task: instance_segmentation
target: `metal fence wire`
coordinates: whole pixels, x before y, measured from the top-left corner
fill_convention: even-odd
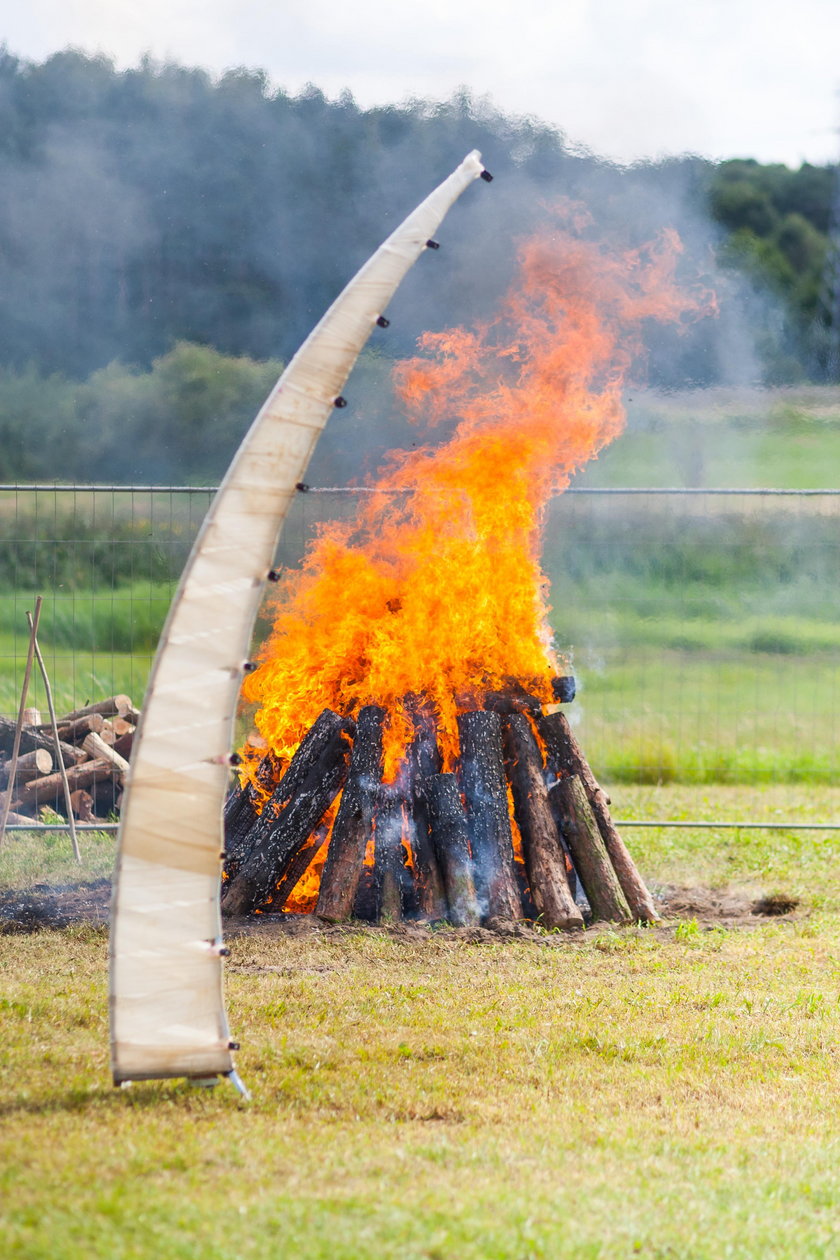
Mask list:
[[[558,650],[568,655],[580,692],[569,713],[591,762],[606,783],[721,783],[834,782],[839,769],[838,710],[840,698],[840,490],[572,489],[551,503],[545,523],[544,568],[552,586],[551,622]],[[44,596],[40,637],[60,712],[120,691],[141,704],[156,641],[187,555],[216,487],[0,485],[0,712],[15,715],[28,640],[26,613],[38,593]],[[320,523],[351,516],[364,489],[313,486],[297,494],[276,563],[294,567]],[[35,679],[31,704],[43,702]]]

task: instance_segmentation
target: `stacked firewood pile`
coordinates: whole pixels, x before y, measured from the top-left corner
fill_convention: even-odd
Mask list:
[[[652,921],[658,917],[649,893],[611,819],[607,801],[558,705],[544,706],[522,686],[513,682],[507,690],[459,698],[457,772],[443,773],[434,716],[420,699],[409,705],[415,734],[396,782],[383,782],[383,734],[389,715],[378,705],[363,706],[355,722],[328,709],[320,713],[283,774],[270,751],[260,760],[255,781],[233,788],[225,807],[226,867],[222,906],[225,914],[306,909],[329,921],[418,919],[463,925],[526,919],[551,928],[581,928],[586,901],[594,919]],[[555,694],[563,701],[574,697],[573,679],[556,679]],[[299,887],[309,886],[309,901],[301,903]]]
[[[65,815],[66,807],[59,756],[65,769],[74,816],[81,822],[99,822],[119,811],[136,725],[141,715],[127,695],[115,695],[84,706],[58,718],[58,746],[50,723],[44,723],[38,709],[25,710],[18,760],[11,792],[10,823],[24,824],[38,818],[45,806]],[[8,793],[15,731],[15,721],[0,717],[0,790]]]

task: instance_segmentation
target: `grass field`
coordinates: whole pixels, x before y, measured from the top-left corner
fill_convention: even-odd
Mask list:
[[[421,939],[369,932],[294,938],[275,935],[233,939],[227,986],[232,1026],[243,1047],[238,1064],[255,1097],[245,1106],[228,1087],[209,1093],[170,1082],[111,1089],[107,1061],[106,937],[101,929],[77,928],[1,938],[0,989],[4,1035],[0,1051],[0,1231],[4,1255],[34,1259],[283,1256],[347,1260],[509,1260],[651,1256],[696,1260],[830,1257],[840,1253],[840,1146],[837,1047],[840,1030],[840,877],[835,842],[826,833],[639,832],[626,836],[651,883],[693,880],[754,893],[784,891],[805,899],[795,918],[728,930],[688,919],[658,931],[595,929],[581,936],[476,942],[445,932]],[[778,817],[836,814],[840,788],[765,788],[615,787],[615,811],[623,816]],[[72,875],[68,854],[15,840],[0,858],[0,886]],[[113,841],[84,837],[85,869],[90,878],[106,871]]]
[[[627,828],[627,842],[655,893],[670,885],[703,885],[743,899],[780,894],[801,902],[791,919],[751,919],[730,927],[692,915],[652,930],[603,928],[504,941],[451,933],[341,932],[294,937],[276,932],[232,939],[226,989],[240,1068],[255,1101],[164,1082],[114,1091],[108,1080],[107,937],[91,926],[0,937],[0,1254],[32,1260],[269,1260],[286,1255],[308,1260],[792,1260],[840,1256],[840,871],[837,832]],[[610,788],[616,819],[803,823],[840,821],[837,708],[840,645],[836,529],[826,509],[721,512],[706,503],[680,514],[668,503],[644,520],[626,507],[581,513],[576,499],[554,516],[547,561],[554,578],[554,626],[583,686],[572,711],[585,749]],[[591,484],[824,485],[840,452],[840,399],[824,391],[805,396],[676,398],[663,409],[640,397],[627,436],[585,474]],[[167,584],[127,582],[114,593],[76,585],[46,609],[44,639],[61,707],[116,690],[141,698],[155,633],[168,601]],[[79,880],[66,835],[9,837],[0,857],[0,891]],[[14,710],[27,596],[0,596],[0,709]],[[84,834],[82,879],[93,882],[111,872],[114,839]]]

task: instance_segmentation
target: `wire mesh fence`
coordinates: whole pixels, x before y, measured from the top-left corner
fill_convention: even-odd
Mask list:
[[[840,761],[840,491],[571,490],[551,504],[545,524],[544,566],[552,591],[551,622],[557,649],[567,655],[580,687],[570,714],[595,769],[607,782],[725,784],[832,783]],[[39,593],[45,597],[40,636],[60,711],[67,711],[98,697],[125,691],[140,705],[159,632],[187,554],[214,493],[214,487],[110,486],[2,486],[0,490],[0,711],[11,716],[16,711],[28,637],[25,613]],[[295,567],[321,523],[353,516],[362,489],[313,487],[298,494],[284,532],[278,564]],[[31,703],[42,702],[36,680]]]

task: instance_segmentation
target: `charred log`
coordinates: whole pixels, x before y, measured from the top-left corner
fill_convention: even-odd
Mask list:
[[[386,712],[382,707],[370,705],[360,709],[347,779],[333,828],[322,878],[317,909],[318,915],[331,921],[340,921],[348,918],[353,910],[368,838],[372,835],[372,825],[382,777],[383,728]]]
[[[408,799],[405,806],[406,837],[414,860],[416,893],[419,916],[434,922],[446,917],[447,901],[442,874],[431,835],[431,823],[424,785],[430,777],[437,774],[442,766],[433,714],[428,707],[417,706],[411,711],[416,734],[408,752]]]
[[[289,802],[278,813],[269,801],[248,836],[247,849],[237,871],[225,886],[221,909],[227,914],[242,914],[251,911],[271,895],[290,862],[305,844],[335,798],[345,779],[347,771],[347,746],[342,729],[336,729]]]
[[[595,919],[622,921],[632,921],[633,917],[612,864],[582,783],[577,774],[557,781],[551,789],[549,795],[556,822],[566,840]]]
[[[659,919],[649,892],[611,819],[606,796],[594,776],[572,732],[565,715],[558,712],[542,717],[539,722],[539,731],[547,749],[548,767],[556,776],[577,775],[581,781],[614,869],[631,912],[635,919],[651,923]]]
[[[474,882],[472,862],[469,850],[467,822],[455,774],[437,774],[424,780],[424,797],[428,804],[431,836],[443,880],[448,908],[447,918],[456,926],[470,926],[479,924],[480,917]]]
[[[515,878],[513,850],[501,741],[501,720],[498,714],[484,710],[461,714],[457,720],[459,729],[461,782],[464,793],[477,896],[483,914],[491,918],[518,919],[523,915]]]
[[[504,722],[505,765],[513,793],[515,817],[521,833],[531,897],[544,925],[549,928],[583,927],[582,914],[576,904],[566,876],[564,853],[552,812],[543,774],[542,757],[528,719],[522,714],[511,714]]]

